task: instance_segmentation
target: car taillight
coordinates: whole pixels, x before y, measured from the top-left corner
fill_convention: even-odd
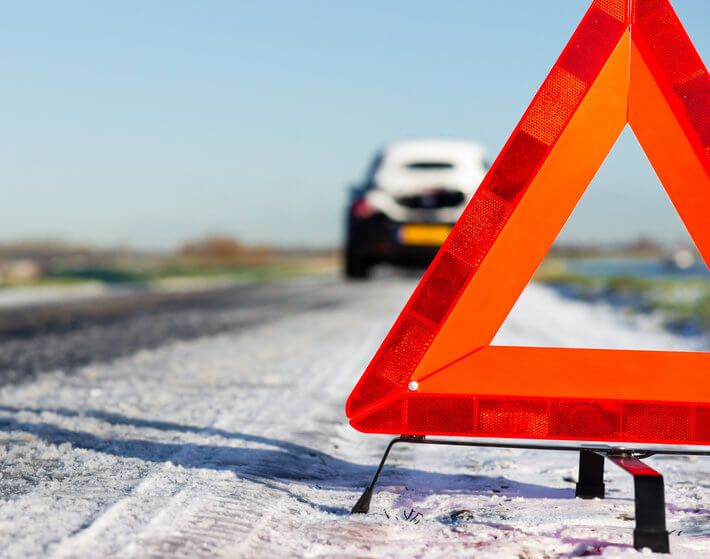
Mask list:
[[[373,206],[364,198],[359,198],[355,200],[351,207],[351,213],[354,217],[361,218],[368,218],[378,213],[378,210]]]

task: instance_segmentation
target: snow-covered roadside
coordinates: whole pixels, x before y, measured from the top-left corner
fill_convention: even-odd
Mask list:
[[[108,284],[96,281],[89,281],[73,285],[22,286],[14,287],[5,287],[0,290],[0,310],[13,308],[91,300],[149,292],[156,293],[188,293],[248,283],[249,279],[238,280],[234,278],[206,277],[188,277],[186,278],[170,278],[154,281],[148,284]]]
[[[88,282],[76,285],[50,286],[8,287],[0,289],[0,309],[68,301],[104,296],[111,292],[111,288],[99,282]]]
[[[0,389],[0,557],[51,555],[59,557],[335,556],[486,556],[636,555],[630,547],[633,509],[631,481],[624,472],[608,469],[608,500],[582,501],[573,499],[574,453],[484,449],[402,448],[395,453],[368,515],[352,517],[347,513],[371,475],[387,439],[353,432],[343,416],[344,400],[415,283],[391,278],[349,289],[343,306],[305,311],[246,331],[170,345],[107,364],[89,366],[70,376],[57,371],[30,384]],[[683,349],[687,342],[602,307],[561,299],[550,289],[530,286],[495,341],[504,344],[663,348]],[[679,556],[707,557],[710,552],[710,459],[660,456],[649,461],[666,475],[672,550]]]
[[[564,297],[551,287],[532,283],[517,303],[495,339],[494,344],[505,345],[579,347],[621,349],[672,350],[707,350],[710,340],[702,337],[682,337],[662,329],[657,316],[651,315],[623,313],[605,302],[589,303]]]

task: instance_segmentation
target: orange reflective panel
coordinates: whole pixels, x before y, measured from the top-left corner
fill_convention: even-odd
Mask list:
[[[706,262],[710,263],[710,90],[707,70],[667,0],[595,0],[585,16],[349,398],[346,410],[354,428],[367,432],[409,435],[443,435],[676,444],[710,444],[710,354],[697,353],[494,347],[490,343],[618,137],[629,123]],[[681,371],[687,382],[672,382]],[[416,390],[409,390],[410,381],[416,381]]]

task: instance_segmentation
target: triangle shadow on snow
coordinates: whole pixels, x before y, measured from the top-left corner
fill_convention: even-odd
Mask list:
[[[48,444],[59,445],[66,443],[77,449],[83,449],[123,458],[134,458],[149,462],[170,463],[187,468],[199,468],[232,472],[237,476],[287,493],[292,497],[310,506],[326,512],[349,515],[351,510],[316,503],[280,484],[296,482],[314,488],[336,491],[360,490],[364,479],[371,474],[372,465],[352,462],[306,446],[278,439],[208,427],[196,426],[167,421],[128,417],[122,414],[95,410],[76,411],[64,408],[37,408],[0,405],[0,412],[11,414],[30,413],[38,415],[53,414],[63,417],[92,418],[112,425],[221,438],[255,445],[255,447],[236,447],[224,445],[176,442],[172,433],[169,441],[152,438],[102,438],[90,432],[70,429],[47,422],[21,421],[10,416],[0,417],[0,432],[20,432],[29,433]],[[574,499],[574,487],[560,488],[518,482],[501,477],[430,472],[391,465],[384,470],[381,484],[399,487],[405,484],[420,494],[441,493],[468,495],[497,495],[509,497]]]

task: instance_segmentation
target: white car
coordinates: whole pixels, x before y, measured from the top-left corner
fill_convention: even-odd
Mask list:
[[[354,189],[348,213],[345,253],[345,274],[352,278],[366,278],[375,264],[382,262],[404,265],[427,265],[434,256],[484,177],[489,166],[484,148],[474,142],[449,140],[411,140],[391,144],[375,157],[363,185]]]

